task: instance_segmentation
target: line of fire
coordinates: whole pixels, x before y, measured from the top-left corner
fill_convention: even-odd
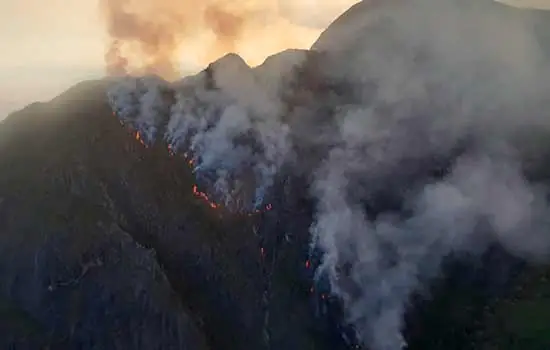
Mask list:
[[[192,188],[192,192],[196,198],[203,200],[211,209],[220,209],[223,207],[210,198],[206,192],[200,190],[198,184],[193,184]],[[113,116],[116,116],[122,126],[127,128],[134,137],[143,147],[148,148],[147,144],[139,130],[134,130],[131,126],[127,126],[113,111]],[[304,264],[305,269],[309,271],[313,275],[319,262],[313,263],[312,260],[320,260],[313,257],[311,251]],[[324,301],[329,300],[329,293],[323,290],[317,290],[315,280],[309,291],[312,294],[317,294],[320,299]],[[272,204],[266,204],[262,210],[257,209],[247,214],[250,216],[267,212],[272,210],[273,208]],[[194,161],[186,152],[181,155],[192,170],[194,166]],[[176,156],[177,152],[169,143],[167,146],[167,150],[170,156]],[[266,250],[263,246],[259,246],[259,251],[262,262],[266,257]]]

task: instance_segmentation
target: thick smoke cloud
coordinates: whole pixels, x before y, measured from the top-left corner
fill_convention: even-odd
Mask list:
[[[313,3],[282,0],[255,0],[251,1],[221,0],[196,1],[188,0],[100,0],[100,9],[106,23],[109,42],[105,57],[107,73],[111,75],[121,75],[126,73],[141,74],[156,74],[170,80],[178,78],[181,56],[193,56],[204,65],[227,53],[238,52],[252,65],[258,64],[269,55],[287,48],[304,48],[309,46],[331,19],[343,11],[357,0],[326,1]]]
[[[355,28],[343,26],[344,34],[336,30],[321,38],[316,48],[332,50],[335,64],[328,71],[337,78],[342,78],[362,92],[355,110],[339,117],[338,146],[332,148],[322,167],[316,174],[314,193],[319,200],[319,210],[312,231],[326,254],[322,268],[329,275],[334,291],[344,300],[350,322],[356,326],[360,338],[375,350],[400,349],[403,343],[401,333],[405,309],[410,295],[437,274],[442,258],[453,252],[481,252],[487,242],[497,241],[513,252],[529,258],[545,259],[549,246],[548,206],[545,186],[531,184],[525,177],[526,166],[524,162],[530,152],[540,153],[543,143],[526,150],[526,134],[537,128],[543,135],[549,131],[550,122],[543,102],[548,80],[547,60],[533,30],[533,20],[528,14],[510,11],[483,1],[440,1],[420,0],[394,6],[380,7],[365,15]],[[407,214],[386,213],[377,217],[366,209],[365,201],[390,186],[395,186],[392,195],[402,198]],[[429,178],[425,172],[419,181],[417,171],[438,166],[436,159],[449,160],[444,178]],[[351,34],[359,30],[379,33],[362,37]]]
[[[263,194],[268,193],[275,176],[292,174],[292,165],[311,179],[311,194],[318,206],[311,228],[312,242],[325,253],[317,274],[329,277],[333,293],[343,300],[348,321],[355,327],[359,339],[374,350],[394,350],[403,348],[403,319],[411,294],[418,292],[438,274],[442,259],[452,253],[481,254],[489,243],[498,242],[512,253],[536,261],[545,261],[550,250],[550,218],[547,183],[535,182],[550,153],[550,121],[546,94],[550,86],[549,54],[539,36],[539,14],[515,10],[483,0],[396,0],[356,6],[346,24],[329,29],[314,46],[324,54],[285,52],[253,70],[235,55],[227,56],[198,75],[170,84],[154,79],[129,79],[110,90],[110,100],[121,118],[129,120],[153,140],[163,137],[174,147],[195,157],[197,175],[230,204],[236,198],[241,198],[240,207],[249,210],[261,203]],[[299,76],[312,65],[312,57],[321,57],[313,70],[317,79],[338,90],[327,95],[322,88]],[[249,183],[255,183],[250,206],[240,193]],[[174,103],[164,98],[163,89],[174,91]],[[319,123],[328,123],[331,128],[318,128]]]
[[[291,145],[288,126],[281,121],[282,104],[277,97],[283,78],[276,73],[290,73],[293,67],[305,59],[302,51],[290,52],[269,60],[253,72],[239,56],[228,55],[214,63],[204,72],[171,84],[154,77],[121,79],[109,92],[110,103],[119,117],[139,130],[145,141],[151,143],[163,138],[173,150],[186,154],[191,160],[200,183],[209,187],[212,195],[230,209],[243,210],[254,210],[262,206],[267,191],[272,185],[277,171],[290,156]],[[173,91],[172,98],[168,99],[165,93],[169,90]]]

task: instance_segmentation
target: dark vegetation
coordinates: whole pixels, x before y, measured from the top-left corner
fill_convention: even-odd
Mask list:
[[[307,244],[307,228],[295,233],[300,242],[284,252],[275,248],[282,244],[279,238],[270,235],[281,230],[281,217],[235,216],[212,209],[192,194],[193,178],[183,159],[169,156],[165,145],[158,144],[146,149],[113,116],[105,100],[105,82],[86,82],[74,87],[58,98],[46,104],[35,104],[7,118],[1,127],[0,172],[1,258],[2,321],[8,328],[1,347],[35,348],[34,344],[78,348],[127,348],[258,349],[267,348],[324,349],[322,335],[314,328],[308,302],[309,298],[307,280],[300,276],[304,255],[299,249]],[[266,251],[263,258],[259,251],[262,245]]]

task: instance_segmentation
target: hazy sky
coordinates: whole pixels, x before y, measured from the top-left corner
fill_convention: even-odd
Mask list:
[[[101,62],[103,53],[103,32],[99,25],[95,1],[75,0],[0,0],[0,47],[2,54],[0,58],[0,117],[9,111],[37,100],[49,99],[71,84],[88,77],[100,76],[102,72]]]
[[[97,0],[0,0],[0,48],[2,53],[0,57],[0,120],[9,112],[36,100],[48,100],[73,84],[87,78],[101,77],[103,73],[104,32],[97,8]],[[304,37],[303,47],[310,45],[325,25],[357,0],[295,0],[296,7],[304,10],[305,18],[316,18],[314,8],[324,7],[324,13],[317,15],[319,28],[306,31],[302,28],[296,32]],[[550,4],[550,0],[523,0],[537,3],[539,5]],[[242,52],[246,57],[246,48]]]
[[[0,58],[0,120],[9,112],[34,101],[49,99],[76,82],[88,78],[101,77],[103,73],[103,57],[105,38],[104,30],[98,10],[98,0],[0,0],[0,47],[2,54]],[[308,19],[317,18],[312,10],[319,3],[324,3],[325,13],[319,14],[319,22],[329,23],[331,19],[337,16],[357,0],[299,0],[296,5],[306,10]],[[321,29],[301,28],[299,37],[303,38],[302,46],[307,47],[314,41]],[[193,61],[188,55],[182,55],[182,65],[191,65]],[[246,55],[248,50],[252,53],[252,48],[243,48],[242,54]],[[195,64],[190,70],[196,70],[199,66]],[[327,14],[326,8],[331,12]]]

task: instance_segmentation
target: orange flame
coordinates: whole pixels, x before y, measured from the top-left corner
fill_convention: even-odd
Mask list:
[[[206,192],[199,191],[198,187],[195,183],[192,188],[192,191],[195,196],[203,200],[208,204],[210,208],[215,209],[219,209],[223,207],[221,205],[211,200],[210,199]],[[148,147],[145,143],[139,131],[134,131],[131,126],[126,126],[131,134],[134,134],[135,139],[138,141],[146,148]],[[172,145],[168,143],[167,149],[170,156],[175,155],[175,151]],[[272,210],[273,207],[272,204],[268,204],[264,207],[266,211]],[[192,167],[195,164],[193,159],[188,159],[188,165]],[[254,214],[259,214],[261,211],[257,209],[247,215],[251,216]],[[184,152],[183,156],[186,160],[189,156],[188,152]],[[120,124],[124,126],[126,125],[119,119]],[[116,112],[112,112],[113,116],[117,117]],[[263,247],[262,250],[263,253]]]
[[[136,131],[135,138],[138,141],[145,147],[147,148],[147,146],[143,140],[139,131]]]

